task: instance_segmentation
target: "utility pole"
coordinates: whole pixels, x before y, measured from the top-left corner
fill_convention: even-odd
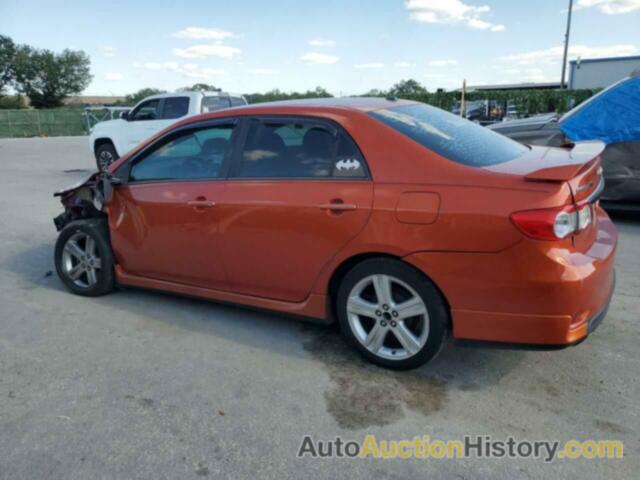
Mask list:
[[[565,80],[567,60],[571,25],[572,11],[573,0],[569,0],[569,4],[567,21],[567,25],[565,37],[564,51],[562,67],[561,87],[562,89],[566,88]]]

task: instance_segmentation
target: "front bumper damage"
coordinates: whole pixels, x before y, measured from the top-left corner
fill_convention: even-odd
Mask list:
[[[105,203],[105,190],[110,193],[110,187],[104,188],[109,182],[106,174],[98,172],[91,175],[86,179],[78,183],[66,188],[55,192],[53,197],[60,197],[61,203],[65,207],[65,211],[53,219],[57,231],[61,231],[66,225],[73,221],[85,218],[98,218],[106,215],[103,211],[103,207]]]

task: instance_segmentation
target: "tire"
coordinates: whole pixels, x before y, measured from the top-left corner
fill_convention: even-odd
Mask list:
[[[119,157],[112,143],[108,142],[109,143],[104,143],[98,146],[95,151],[96,164],[99,171],[106,171],[109,165],[117,160]]]
[[[75,294],[94,297],[104,295],[112,291],[115,287],[114,266],[114,259],[109,239],[107,220],[96,218],[72,221],[60,233],[56,242],[54,258],[57,274],[66,287]]]
[[[385,258],[377,258],[363,261],[346,274],[339,287],[336,302],[337,314],[341,332],[346,341],[371,362],[387,368],[401,370],[417,368],[434,358],[441,350],[447,337],[449,321],[448,307],[440,292],[432,282],[412,266],[397,260]]]

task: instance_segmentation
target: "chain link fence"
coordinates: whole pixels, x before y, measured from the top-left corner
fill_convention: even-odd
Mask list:
[[[0,138],[17,137],[56,136],[74,136],[87,134],[87,125],[83,109],[77,108],[68,108],[66,109],[36,110],[23,109],[19,110],[0,110]]]

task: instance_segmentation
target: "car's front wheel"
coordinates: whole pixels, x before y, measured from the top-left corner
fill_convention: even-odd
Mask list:
[[[337,311],[342,334],[363,356],[374,363],[388,368],[407,369],[419,367],[439,354],[447,335],[448,321],[448,310],[442,295],[431,281],[411,266],[395,259],[379,258],[364,261],[348,272],[339,288],[337,299]]]
[[[115,285],[113,268],[114,264],[114,257],[108,239],[108,228],[105,220],[95,218],[70,222],[60,233],[55,246],[55,264],[58,275],[67,288],[77,294],[85,296],[99,296],[111,292]]]

